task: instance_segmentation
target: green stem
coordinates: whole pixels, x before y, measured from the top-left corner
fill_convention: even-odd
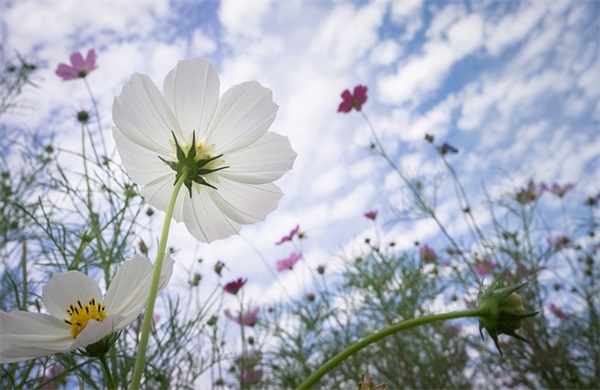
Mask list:
[[[185,180],[187,175],[183,174],[175,184],[174,188],[167,207],[166,213],[153,272],[149,295],[143,320],[140,339],[132,381],[131,388],[135,390],[140,389],[141,377],[144,369],[146,352],[150,332],[152,323],[153,312],[157,295],[159,282],[163,263],[172,216],[178,193]]]
[[[99,357],[106,379],[107,388],[110,389],[115,389],[117,388],[113,377],[108,365],[105,354],[103,354],[99,356]]]
[[[295,390],[308,389],[315,385],[321,378],[348,357],[356,353],[363,348],[384,338],[395,333],[408,329],[419,326],[435,322],[468,317],[478,317],[487,313],[487,309],[482,308],[477,309],[451,312],[440,314],[436,314],[424,317],[409,320],[396,324],[392,325],[366,337],[358,342],[348,347],[344,350],[336,355],[324,364],[301,384]]]

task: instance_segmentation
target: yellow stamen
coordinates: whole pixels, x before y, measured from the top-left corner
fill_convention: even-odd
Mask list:
[[[66,311],[70,318],[62,320],[67,324],[71,326],[71,336],[75,338],[84,330],[90,319],[102,322],[106,317],[106,306],[102,303],[97,303],[94,297],[91,297],[87,304],[82,304],[81,300],[77,300],[77,305],[70,303]]]

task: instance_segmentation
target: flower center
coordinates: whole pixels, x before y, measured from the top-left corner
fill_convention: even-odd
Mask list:
[[[182,147],[178,142],[173,132],[173,138],[176,151],[177,161],[168,161],[159,156],[160,159],[176,172],[175,184],[184,175],[184,185],[188,188],[190,199],[192,195],[191,190],[193,183],[207,186],[217,190],[215,186],[206,181],[206,177],[211,177],[211,174],[220,170],[228,168],[228,166],[223,166],[225,161],[221,158],[223,154],[215,156],[212,152],[215,148],[215,145],[206,146],[201,142],[196,142],[195,136],[195,132],[192,132],[192,136],[191,147],[184,143]]]
[[[66,311],[70,318],[62,320],[67,324],[71,326],[71,334],[73,338],[76,338],[85,328],[90,319],[102,322],[106,317],[106,306],[102,303],[96,302],[94,297],[91,297],[87,304],[82,304],[80,300],[78,299],[76,304],[70,303]]]

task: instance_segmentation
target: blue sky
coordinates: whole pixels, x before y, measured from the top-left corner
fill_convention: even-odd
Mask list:
[[[479,221],[485,225],[483,181],[491,194],[499,194],[532,178],[551,183],[577,182],[574,199],[595,194],[600,190],[600,72],[599,67],[600,3],[595,1],[384,1],[370,2],[280,1],[170,2],[148,1],[3,1],[2,5],[3,59],[18,52],[41,65],[37,89],[26,93],[26,105],[3,119],[8,125],[50,131],[62,147],[77,149],[73,111],[91,107],[82,83],[62,81],[53,72],[75,50],[97,49],[99,68],[87,78],[97,98],[107,140],[113,141],[110,131],[112,99],[134,71],[147,74],[160,86],[166,73],[180,60],[197,56],[213,60],[221,76],[222,92],[232,85],[254,79],[272,90],[280,109],[272,130],[289,137],[298,155],[294,169],[277,182],[286,194],[279,207],[265,222],[242,229],[242,235],[207,245],[196,243],[181,224],[172,228],[171,245],[182,248],[178,256],[182,274],[200,256],[210,264],[220,258],[229,266],[227,277],[250,277],[247,295],[259,303],[280,297],[280,288],[250,244],[256,247],[274,270],[275,261],[289,255],[289,248],[275,247],[274,243],[298,223],[309,238],[304,245],[305,260],[312,265],[327,264],[334,268],[339,254],[349,254],[373,228],[361,213],[378,208],[384,222],[393,218],[390,206],[402,206],[401,181],[363,148],[370,142],[368,129],[359,114],[337,114],[341,91],[361,83],[369,87],[369,100],[364,108],[391,154],[408,175],[430,177],[443,171],[443,165],[423,140],[426,132],[457,147],[461,152],[449,159],[463,179]],[[423,220],[389,226],[383,235],[410,249],[415,240],[446,246],[432,222]],[[454,235],[466,234],[448,181],[439,189],[438,213]],[[282,274],[283,282],[293,286],[295,274]]]

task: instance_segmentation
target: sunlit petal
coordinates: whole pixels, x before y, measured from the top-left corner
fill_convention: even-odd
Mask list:
[[[100,302],[102,298],[102,293],[96,282],[86,275],[78,271],[69,271],[65,273],[55,273],[49,283],[42,288],[42,300],[47,311],[53,316],[59,319],[68,318],[66,311],[70,304],[77,305],[77,299],[86,304],[90,298],[94,298]]]
[[[220,100],[216,113],[210,125],[206,140],[206,144],[213,144],[217,145],[216,153],[229,153],[245,147],[255,142],[264,135],[275,119],[278,107],[273,101],[271,90],[264,87],[255,81],[240,84],[233,87],[226,92]]]
[[[218,102],[220,81],[216,70],[210,62],[199,58],[179,61],[177,66],[165,77],[163,89],[165,97],[176,116],[186,141],[189,134],[193,131],[197,131],[197,139],[202,140],[217,107]]]

